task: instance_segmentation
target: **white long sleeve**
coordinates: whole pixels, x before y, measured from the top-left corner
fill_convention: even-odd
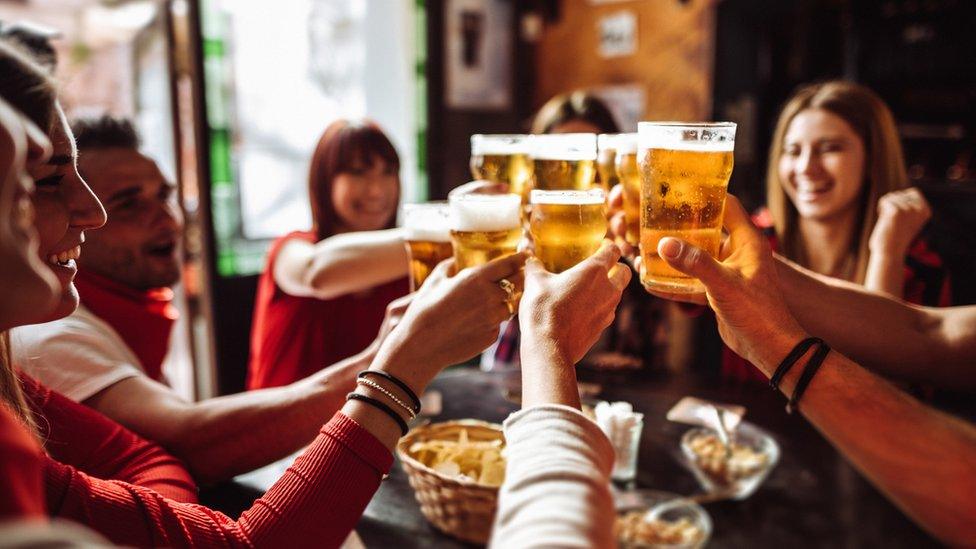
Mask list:
[[[613,528],[615,514],[609,483],[614,457],[612,446],[599,427],[576,409],[559,405],[541,405],[514,413],[504,423],[508,462],[505,481],[500,490],[499,505],[490,546],[498,548],[562,547],[566,548],[615,547]]]

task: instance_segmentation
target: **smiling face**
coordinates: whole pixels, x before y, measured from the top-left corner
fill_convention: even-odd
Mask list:
[[[0,331],[46,318],[60,293],[60,285],[51,272],[38,258],[38,236],[33,226],[34,209],[29,197],[35,186],[25,169],[26,162],[45,163],[51,154],[51,144],[40,130],[0,99],[0,264],[4,265],[0,272]]]
[[[858,199],[863,189],[866,157],[864,142],[844,119],[824,109],[806,109],[797,114],[791,122],[784,137],[782,153],[778,161],[778,176],[784,191],[796,208],[801,218],[823,221],[850,214],[853,209],[858,207]]]
[[[332,183],[332,202],[334,210],[338,217],[336,225],[340,232],[380,230],[387,227],[396,211],[399,194],[399,180],[397,172],[381,160],[374,157],[370,167],[355,166],[353,170],[337,174]]]
[[[33,198],[36,214],[34,225],[40,237],[39,257],[57,278],[60,285],[59,303],[53,313],[45,321],[54,320],[71,314],[80,302],[73,281],[77,269],[75,260],[80,256],[86,230],[96,229],[105,223],[106,215],[101,204],[78,173],[76,165],[77,156],[72,136],[63,113],[58,106],[56,120],[49,136],[54,151],[50,158],[28,162],[28,171],[35,183],[35,192]]]
[[[104,227],[90,234],[84,256],[78,261],[81,268],[141,290],[170,286],[177,282],[180,275],[179,244],[183,226],[182,215],[177,203],[174,185],[166,180],[154,161],[132,148],[87,148],[79,154],[79,171],[106,208],[108,220]]]

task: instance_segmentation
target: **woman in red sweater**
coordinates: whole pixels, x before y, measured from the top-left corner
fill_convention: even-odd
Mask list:
[[[57,434],[70,413],[61,414],[60,399],[27,381],[27,391],[44,416],[37,418],[51,444],[46,453],[34,453],[19,432],[5,439],[21,449],[15,458],[6,445],[0,450],[0,477],[41,468],[47,513],[86,524],[115,543],[138,546],[338,546],[352,529],[392,462],[391,450],[401,433],[408,402],[446,365],[469,359],[493,342],[500,321],[508,317],[507,295],[496,282],[503,278],[516,279],[526,257],[516,254],[449,278],[450,262],[438,267],[397,326],[386,339],[370,369],[382,373],[366,377],[374,382],[357,387],[358,398],[348,400],[282,478],[236,521],[200,505],[173,500],[152,487],[140,486],[125,480],[156,482],[155,488],[178,490],[183,484],[178,472],[157,478],[158,462],[141,469],[110,445],[95,448],[89,469],[106,474],[125,471],[129,479],[107,480],[58,460],[58,442],[66,442],[64,451],[77,451],[80,440],[107,438],[97,433],[110,421],[96,415],[75,418],[74,433]],[[72,281],[85,230],[96,228],[105,220],[101,207],[75,169],[75,148],[63,114],[55,102],[52,85],[41,69],[0,43],[0,95],[28,117],[18,120],[24,128],[32,123],[48,128],[49,145],[40,134],[29,155],[21,137],[5,150],[11,160],[0,178],[0,265],[0,330],[31,322],[46,321],[70,312],[79,300]],[[32,428],[32,418],[10,363],[0,357],[0,401],[18,416],[26,432]],[[36,481],[29,481],[19,489],[22,513],[36,512]],[[34,182],[33,198],[38,211],[36,218],[28,195],[31,178]],[[384,374],[398,378],[406,389],[388,382]],[[21,177],[25,157],[30,179]],[[1,485],[3,500],[11,488]]]
[[[306,377],[326,366],[365,350],[375,338],[389,302],[408,293],[407,270],[408,262],[401,230],[394,228],[400,194],[399,157],[391,142],[377,125],[369,121],[355,122],[340,120],[329,125],[319,141],[311,161],[308,184],[313,229],[289,233],[273,242],[256,294],[247,389],[281,386]]]

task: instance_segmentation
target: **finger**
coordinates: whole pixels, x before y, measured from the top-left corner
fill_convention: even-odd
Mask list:
[[[622,184],[618,183],[611,189],[607,196],[607,204],[611,211],[623,209],[623,188]]]
[[[730,237],[739,239],[758,238],[759,234],[752,222],[750,217],[737,198],[733,195],[729,194],[726,200],[723,225],[729,233]]]
[[[425,281],[423,286],[433,286],[437,284],[441,281],[455,275],[455,261],[453,257],[441,261],[433,270]]]
[[[412,293],[396,299],[388,304],[387,309],[387,315],[396,314],[403,311],[408,307],[416,294]]]
[[[528,280],[549,275],[548,271],[546,271],[542,262],[537,257],[531,257],[525,262],[524,275],[524,279]]]
[[[600,266],[607,270],[611,269],[618,261],[621,256],[621,250],[611,240],[604,239],[599,249],[587,259],[580,263],[581,266],[587,264],[591,265],[595,264]]]
[[[629,267],[623,264],[618,263],[612,267],[608,273],[608,277],[611,283],[616,290],[622,292],[624,288],[628,285],[632,276],[632,273]]]
[[[608,224],[611,234],[620,239],[626,235],[626,220],[624,212],[616,212],[609,220]]]
[[[699,279],[709,289],[716,287],[724,287],[728,275],[725,268],[713,258],[704,250],[674,237],[665,237],[658,243],[658,253],[672,267],[684,273]]]
[[[648,293],[657,297],[672,301],[689,303],[701,305],[707,305],[707,299],[706,295],[701,293],[684,294],[680,294],[665,292],[647,289]]]
[[[526,252],[522,251],[511,255],[495,259],[481,266],[475,267],[477,276],[483,277],[487,280],[495,282],[503,278],[507,278],[511,276],[517,271],[522,269],[528,256]]]

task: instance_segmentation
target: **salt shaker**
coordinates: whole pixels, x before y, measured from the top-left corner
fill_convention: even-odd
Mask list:
[[[613,403],[599,402],[594,409],[596,422],[609,439],[614,448],[616,457],[612,474],[612,479],[619,482],[629,482],[636,479],[637,456],[643,425],[643,414],[634,412],[631,404],[626,402],[617,402]]]

